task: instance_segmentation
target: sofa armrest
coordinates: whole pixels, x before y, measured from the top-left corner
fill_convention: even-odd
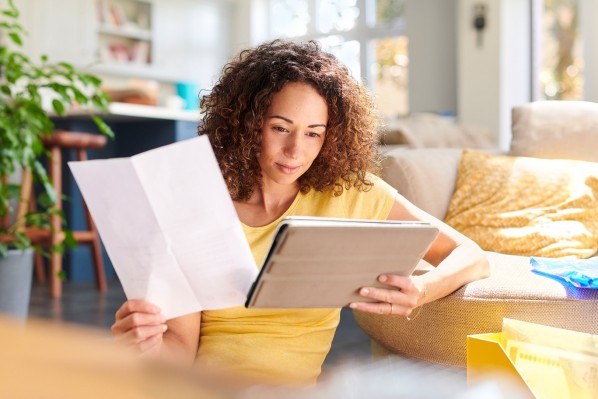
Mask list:
[[[445,216],[455,187],[458,166],[463,149],[449,148],[421,148],[417,149],[401,148],[396,148],[385,153],[382,165],[382,178],[395,188],[406,198],[421,209],[442,220]]]

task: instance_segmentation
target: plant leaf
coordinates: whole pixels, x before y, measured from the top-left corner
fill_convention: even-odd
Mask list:
[[[14,32],[9,32],[8,34],[12,41],[19,46],[22,46],[23,44],[22,40],[19,34],[18,34]]]
[[[63,104],[60,100],[56,99],[53,99],[52,101],[52,105],[55,112],[60,115],[63,115],[65,111],[65,108]]]
[[[76,247],[77,243],[71,230],[64,230],[65,235],[64,238],[64,245],[70,248],[72,248]]]
[[[114,133],[110,126],[105,123],[102,119],[94,115],[91,115],[92,119],[100,131],[102,133],[107,136],[111,138],[114,138]]]

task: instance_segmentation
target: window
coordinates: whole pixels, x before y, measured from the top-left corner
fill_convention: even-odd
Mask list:
[[[323,48],[337,56],[351,71],[354,77],[363,81],[370,89],[378,105],[381,117],[394,118],[408,113],[408,40],[405,34],[405,26],[403,13],[405,0],[269,0],[269,38],[290,38],[302,40],[314,39],[322,43]]]
[[[581,100],[585,97],[583,92],[584,78],[584,67],[582,49],[582,36],[579,29],[579,0],[536,0],[541,3],[535,7],[539,12],[539,17],[536,21],[540,24],[539,31],[539,39],[536,43],[539,49],[539,99],[558,100]]]

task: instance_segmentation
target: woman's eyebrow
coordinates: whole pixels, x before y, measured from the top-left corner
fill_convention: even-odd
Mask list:
[[[278,115],[272,115],[267,117],[269,119],[278,118],[283,120],[287,122],[288,123],[294,123],[293,120],[290,119],[286,117]],[[328,126],[325,124],[312,124],[307,126],[310,128],[321,127],[325,128]]]

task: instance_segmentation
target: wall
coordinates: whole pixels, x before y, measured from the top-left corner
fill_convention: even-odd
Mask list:
[[[76,67],[87,70],[102,77],[105,83],[114,87],[125,86],[131,78],[159,81],[161,97],[166,98],[173,93],[173,83],[181,81],[197,82],[201,88],[211,87],[231,53],[231,33],[233,9],[232,1],[214,0],[144,0],[151,4],[151,44],[152,62],[150,66],[110,62],[98,62],[100,42],[99,23],[94,0],[18,0],[17,5],[21,10],[23,24],[30,34],[25,40],[24,52],[35,59],[42,54],[48,54],[51,61],[61,60],[73,63]]]
[[[405,12],[407,23],[406,27],[409,40],[409,107],[412,112],[457,112],[457,59],[456,10],[457,0],[407,0]]]
[[[491,129],[496,137],[496,144],[503,149],[507,149],[510,143],[511,131],[511,106],[530,101],[531,44],[530,37],[530,0],[458,0],[457,32],[458,42],[458,122],[468,125],[481,126]],[[474,6],[479,3],[486,5],[486,27],[482,33],[481,44],[477,43],[477,33],[473,26]]]
[[[595,44],[598,39],[598,25],[594,19],[598,14],[598,2],[595,0],[579,0],[579,6],[580,24],[582,35],[586,39],[583,44],[585,81],[584,90],[585,100],[598,102],[598,76],[595,72],[593,74],[589,72],[598,71],[598,46]]]

